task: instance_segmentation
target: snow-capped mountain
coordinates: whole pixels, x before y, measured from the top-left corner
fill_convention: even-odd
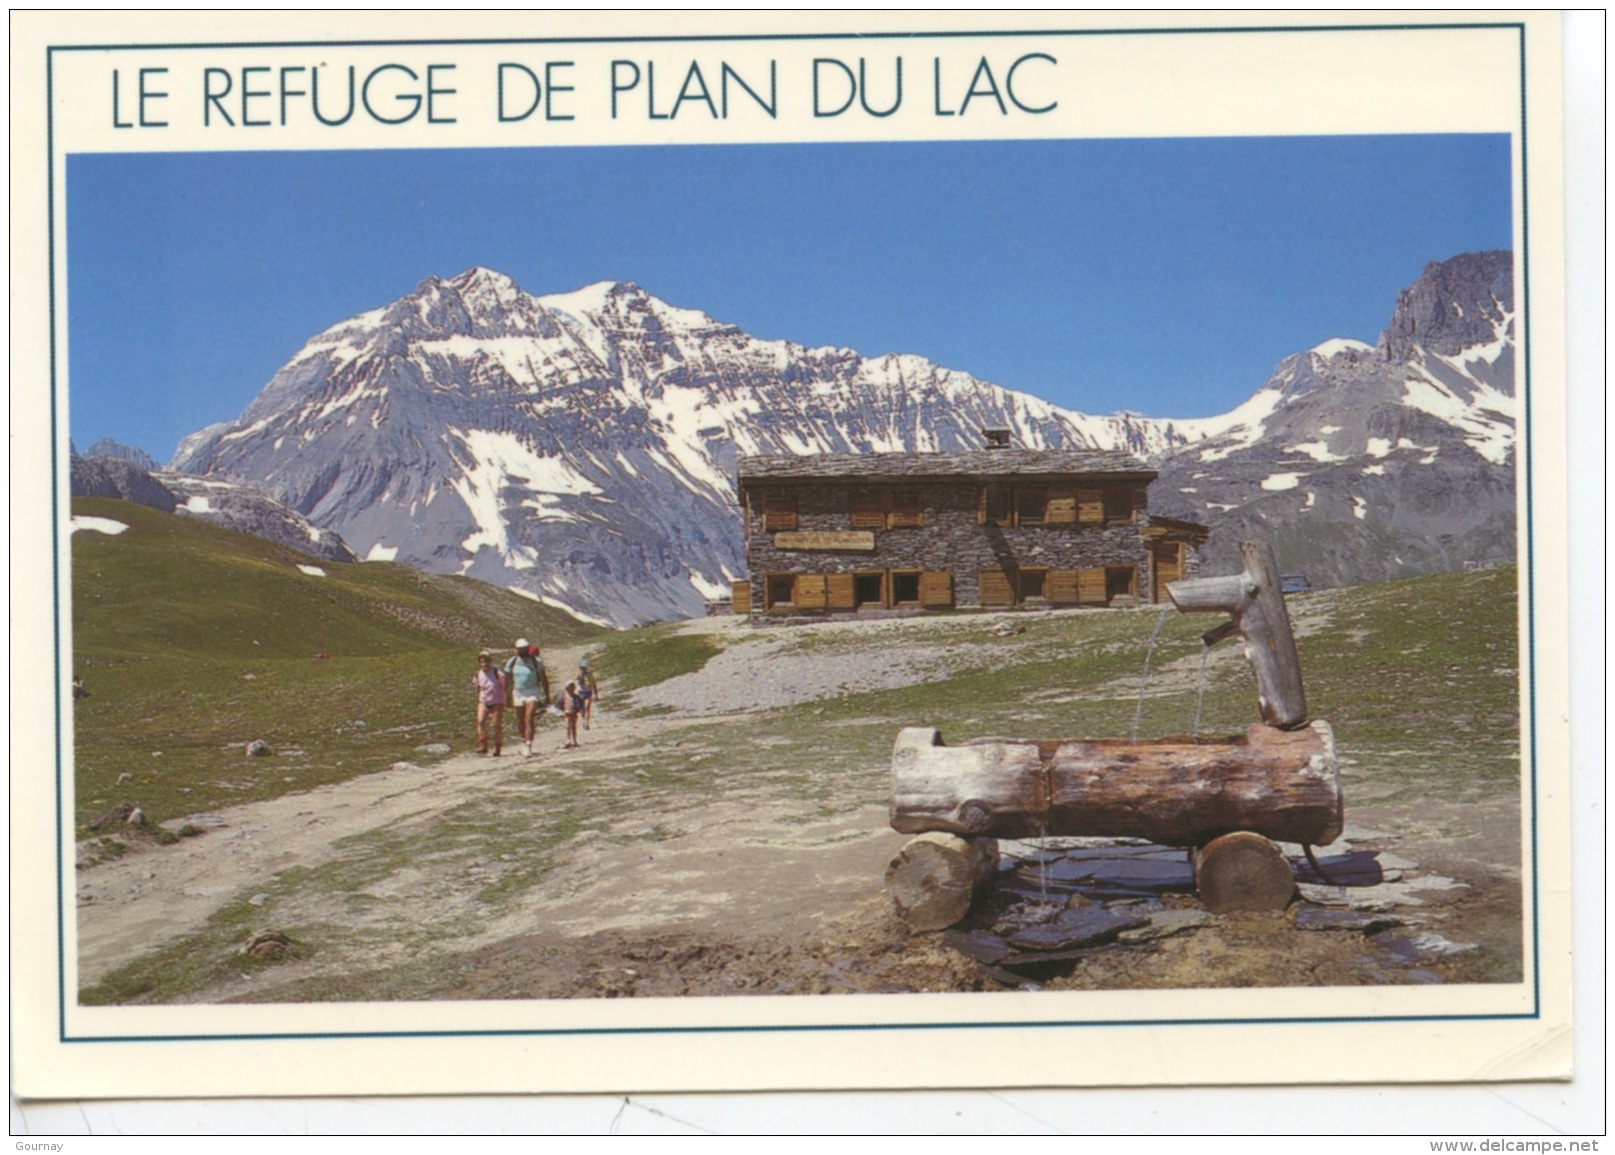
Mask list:
[[[631,283],[602,282],[568,294],[533,297],[502,275],[479,267],[446,281],[432,277],[399,301],[343,322],[316,336],[278,373],[237,421],[203,429],[183,441],[171,466],[176,471],[258,482],[319,525],[337,530],[361,557],[400,560],[431,571],[466,573],[615,625],[692,615],[745,571],[732,472],[737,454],[944,450],[980,446],[983,426],[1008,425],[1023,446],[1118,446],[1157,453],[1183,438],[1167,424],[1126,415],[1093,419],[907,355],[865,358],[851,350],[760,340],[697,311],[668,305]]]
[[[1303,394],[1327,410],[1334,364],[1379,357],[1365,346],[1320,347],[1230,415],[1190,421],[1079,414],[906,354],[867,358],[853,351],[755,338],[704,313],[667,304],[632,283],[603,282],[563,295],[531,296],[501,274],[477,267],[448,280],[430,278],[396,302],[340,323],[313,338],[268,384],[238,420],[202,429],[181,442],[171,470],[257,483],[320,526],[337,531],[361,558],[396,559],[431,571],[466,573],[616,625],[692,615],[745,571],[732,477],[737,454],[952,450],[979,447],[984,426],[1007,426],[1020,446],[1120,448],[1174,464],[1203,451],[1230,477],[1250,452],[1287,436],[1286,446],[1336,436],[1315,431],[1300,438]],[[1428,342],[1432,315],[1421,297],[1406,302],[1409,329],[1386,346],[1385,367],[1421,365],[1429,388],[1396,406],[1444,425],[1466,420],[1495,453],[1506,431],[1484,414],[1509,364],[1500,345],[1483,384],[1459,332],[1457,352],[1439,353]],[[1364,412],[1363,455],[1392,431]],[[1393,465],[1401,438],[1419,432],[1411,427],[1387,441],[1383,458]],[[1214,508],[1194,498],[1199,478],[1186,480],[1191,515]],[[1454,407],[1449,418],[1427,412],[1413,402]],[[1321,453],[1347,455],[1345,442],[1324,441]]]
[[[1515,430],[1513,269],[1510,253],[1488,251],[1431,264],[1399,300],[1378,345],[1335,339],[1285,359],[1261,390],[1190,445],[1162,460],[1152,509],[1210,524],[1213,536],[1202,552],[1208,573],[1233,567],[1237,540],[1258,536],[1273,542],[1281,567],[1307,572],[1314,584],[1331,585],[1393,578],[1512,559],[1515,551]]]

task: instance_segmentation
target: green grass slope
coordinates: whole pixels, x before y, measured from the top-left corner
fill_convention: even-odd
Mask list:
[[[116,520],[130,527],[119,535],[80,530],[72,540],[73,666],[92,694],[74,704],[76,815],[80,828],[119,800],[138,801],[152,821],[337,781],[414,755],[417,745],[446,741],[463,751],[471,731],[472,699],[469,681],[478,647],[505,648],[520,634],[550,645],[574,643],[606,632],[558,610],[469,579],[428,575],[391,563],[340,564],[317,561],[268,541],[134,504],[108,499],[74,499],[73,513]],[[244,744],[261,737],[276,751],[267,758],[246,758]],[[304,574],[297,566],[318,566],[327,576]]]

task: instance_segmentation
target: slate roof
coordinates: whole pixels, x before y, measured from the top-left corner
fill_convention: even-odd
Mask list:
[[[1138,457],[1119,451],[1100,450],[999,448],[952,452],[850,453],[807,455],[743,455],[736,464],[739,483],[781,479],[812,480],[936,478],[972,478],[1119,475],[1145,480],[1154,479],[1158,473]]]

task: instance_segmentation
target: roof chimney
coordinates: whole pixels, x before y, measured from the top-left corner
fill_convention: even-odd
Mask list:
[[[1010,446],[1011,430],[1006,427],[984,427],[983,432],[986,449],[995,449],[1006,448]]]

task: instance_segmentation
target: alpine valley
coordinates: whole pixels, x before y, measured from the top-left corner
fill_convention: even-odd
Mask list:
[[[1401,295],[1378,345],[1336,339],[1287,358],[1245,404],[1219,417],[1189,420],[1083,415],[902,353],[879,356],[756,338],[698,311],[666,304],[632,283],[601,282],[567,294],[531,296],[502,274],[478,267],[446,280],[431,277],[396,302],[341,322],[312,338],[237,419],[185,437],[163,480],[173,489],[189,477],[242,485],[283,503],[366,559],[396,560],[431,572],[468,574],[612,626],[694,616],[746,571],[732,472],[738,454],[933,451],[980,447],[985,426],[1007,426],[1019,446],[1128,448],[1159,468],[1151,509],[1211,525],[1203,571],[1228,571],[1241,535],[1271,539],[1283,569],[1306,571],[1317,586],[1371,581],[1513,558],[1515,536],[1513,271],[1510,253],[1490,251],[1433,264]]]

